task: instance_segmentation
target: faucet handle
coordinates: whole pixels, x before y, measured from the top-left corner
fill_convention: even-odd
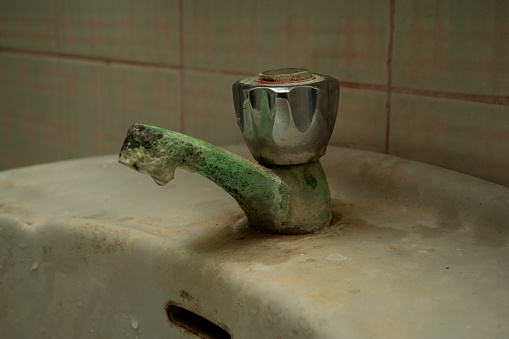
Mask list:
[[[258,76],[249,77],[235,82],[232,87],[237,121],[247,145],[255,159],[262,164],[275,165],[288,165],[301,164],[318,160],[324,154],[332,133],[336,119],[339,97],[339,81],[331,76],[311,73],[308,69],[296,68],[284,68],[261,72]]]

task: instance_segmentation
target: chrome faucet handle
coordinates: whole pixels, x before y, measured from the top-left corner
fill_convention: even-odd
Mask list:
[[[238,123],[248,147],[254,158],[262,164],[273,165],[290,165],[301,164],[315,161],[325,154],[326,148],[332,134],[336,118],[339,99],[339,83],[337,79],[326,75],[313,74],[308,70],[300,68],[285,68],[262,72],[257,76],[249,77],[238,81],[232,86],[235,109]]]

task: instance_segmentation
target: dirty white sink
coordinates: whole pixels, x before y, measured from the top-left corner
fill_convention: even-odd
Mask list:
[[[333,199],[333,221],[330,227],[315,234],[296,236],[277,236],[258,233],[248,228],[245,216],[229,195],[199,175],[177,170],[175,180],[163,187],[156,186],[148,176],[141,176],[118,164],[114,155],[28,167],[0,173],[0,338],[186,338],[200,332],[202,336],[242,338],[509,338],[509,188],[450,171],[382,154],[330,147],[323,161]],[[245,156],[244,146],[228,148]]]

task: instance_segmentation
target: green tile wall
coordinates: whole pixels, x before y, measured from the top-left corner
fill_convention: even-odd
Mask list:
[[[117,152],[127,128],[134,122],[142,122],[180,131],[216,144],[238,143],[243,141],[236,124],[231,96],[231,85],[234,81],[266,69],[291,66],[302,67],[337,77],[342,84],[337,124],[331,140],[335,145],[389,153],[460,171],[509,186],[509,111],[509,3],[504,0],[473,1],[433,0],[429,1],[305,0],[280,1],[258,0],[169,0],[125,1],[103,0],[0,0],[0,113],[2,153],[0,169],[4,169],[58,160]]]

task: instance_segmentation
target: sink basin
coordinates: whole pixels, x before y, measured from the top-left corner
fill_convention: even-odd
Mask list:
[[[176,338],[201,337],[267,338],[509,338],[509,188],[451,171],[383,154],[330,147],[322,162],[331,188],[333,217],[331,226],[317,233],[297,236],[268,235],[251,230],[242,211],[229,195],[201,176],[177,170],[175,179],[163,187],[156,186],[148,176],[141,176],[119,165],[116,156],[105,156],[33,166],[0,173],[0,338]],[[247,156],[245,146],[231,146],[228,150]]]

